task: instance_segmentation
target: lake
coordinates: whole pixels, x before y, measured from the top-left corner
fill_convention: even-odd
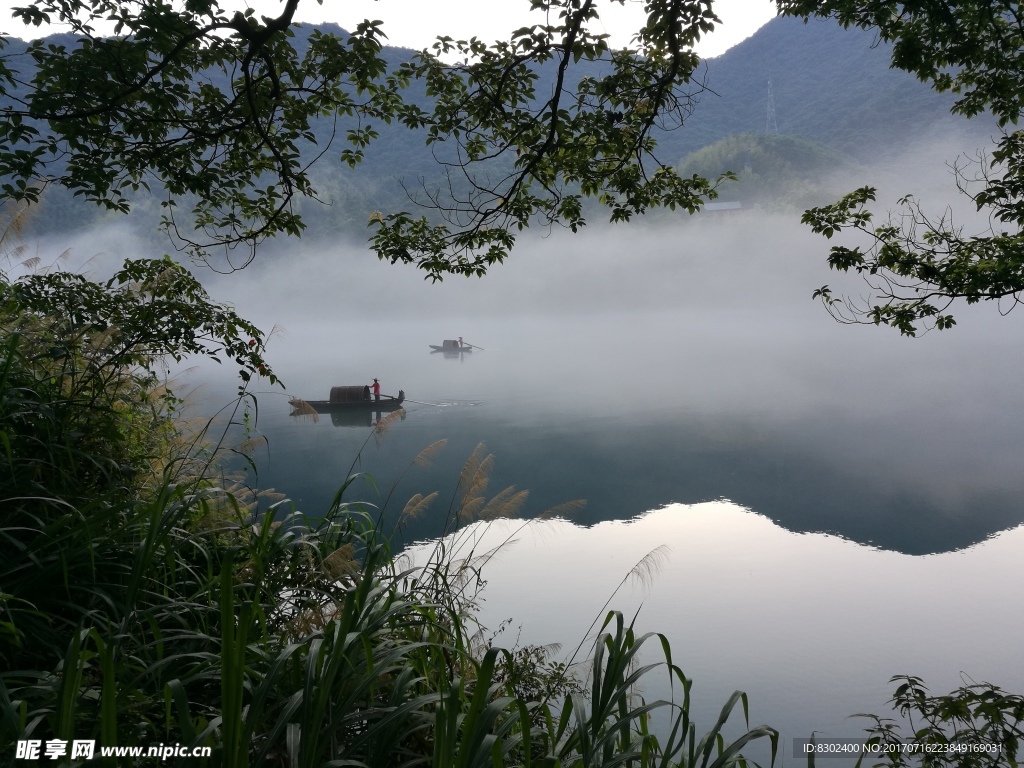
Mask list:
[[[384,507],[387,528],[412,493],[440,492],[434,511],[401,529],[399,544],[412,552],[441,533],[462,465],[479,442],[496,457],[489,492],[513,485],[530,491],[525,518],[567,501],[586,498],[586,508],[571,519],[471,532],[485,543],[516,539],[486,565],[481,620],[492,629],[510,617],[505,642],[560,643],[569,654],[608,604],[670,638],[676,661],[694,681],[695,713],[706,729],[733,689],[749,692],[752,721],[780,728],[785,762],[793,764],[792,737],[858,737],[857,711],[886,714],[892,674],[921,675],[936,694],[973,679],[1024,692],[1024,607],[1020,568],[1024,547],[1023,313],[1001,317],[994,306],[961,309],[957,329],[908,340],[889,330],[836,324],[809,295],[825,282],[859,292],[859,282],[838,280],[823,264],[827,245],[794,224],[747,213],[733,219],[598,230],[573,238],[557,233],[532,240],[484,279],[425,283],[413,269],[380,264],[358,246],[308,243],[270,256],[256,268],[211,283],[211,293],[258,322],[284,327],[269,346],[269,361],[288,386],[287,394],[258,390],[258,430],[269,442],[255,453],[259,486],[277,488],[310,516],[324,510],[352,468],[375,477],[349,495]],[[407,393],[406,410],[377,442],[365,416],[349,424],[291,416],[287,398],[325,399],[331,385],[366,385],[376,376],[387,394]],[[668,548],[659,570],[645,586],[626,578],[636,563],[662,544]],[[459,335],[483,349],[450,358],[431,353],[428,346]],[[409,466],[420,450],[442,438],[449,442],[431,469]],[[221,377],[206,392],[211,404],[228,391]],[[653,678],[643,689],[648,698],[664,693]]]

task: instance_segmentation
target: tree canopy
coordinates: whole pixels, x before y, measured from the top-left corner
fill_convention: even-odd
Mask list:
[[[0,36],[0,201],[34,201],[51,184],[109,208],[126,212],[132,196],[151,190],[162,197],[164,225],[181,248],[200,260],[222,247],[233,266],[245,265],[263,238],[303,231],[297,200],[318,197],[309,169],[317,160],[357,166],[385,123],[421,131],[444,173],[442,182],[408,190],[419,207],[373,214],[372,245],[381,259],[417,264],[434,280],[449,274],[478,275],[507,257],[519,232],[531,225],[581,227],[598,201],[614,222],[660,206],[695,211],[715,194],[715,182],[680,172],[656,158],[656,135],[683,124],[702,89],[693,45],[718,22],[710,0],[645,0],[646,21],[627,50],[612,50],[599,28],[600,13],[612,0],[530,0],[542,23],[515,30],[505,42],[440,38],[433,48],[393,66],[381,55],[384,35],[379,22],[365,21],[349,34],[316,32],[296,45],[294,17],[300,0],[283,0],[276,18],[229,11],[213,0],[191,0],[179,6],[156,0],[39,0],[15,12],[30,27],[59,21],[73,30],[66,42],[37,40],[19,54]],[[782,14],[836,18],[841,24],[871,30],[893,44],[892,65],[957,96],[952,112],[970,117],[990,115],[1005,132],[990,155],[956,166],[961,189],[991,223],[985,231],[967,232],[948,211],[930,215],[908,195],[881,225],[870,208],[877,190],[864,186],[834,204],[806,211],[804,221],[827,238],[849,229],[864,239],[830,248],[829,262],[836,270],[861,272],[873,288],[865,301],[834,297],[828,285],[815,292],[839,320],[890,325],[907,334],[954,325],[950,307],[956,300],[1018,303],[1024,283],[1024,134],[1014,128],[1024,107],[1024,35],[1019,4],[1009,2],[899,3],[889,0],[777,0]],[[330,140],[318,139],[310,125],[326,118],[336,126]],[[539,87],[541,72],[554,73],[554,87]],[[99,23],[115,25],[113,35],[98,34]],[[409,96],[414,83],[426,99]]]
[[[957,3],[897,2],[890,0],[778,0],[780,11],[788,15],[833,17],[843,25],[876,30],[879,38],[893,43],[892,65],[957,96],[952,112],[969,117],[990,115],[1004,132],[990,155],[956,163],[958,186],[990,223],[984,231],[972,232],[957,224],[950,208],[938,214],[925,212],[912,196],[904,197],[885,223],[878,226],[868,205],[876,198],[876,189],[864,186],[829,206],[808,210],[802,220],[827,238],[849,229],[865,237],[861,244],[832,246],[828,262],[834,269],[864,274],[874,292],[864,301],[835,297],[827,285],[815,292],[839,320],[889,325],[910,336],[926,328],[950,328],[956,322],[949,310],[958,298],[970,304],[995,299],[1006,312],[1021,301],[1024,277],[1024,132],[1015,128],[1024,107],[1024,14],[1019,3],[1002,0],[971,0]]]
[[[695,210],[714,193],[714,184],[699,177],[684,178],[654,156],[654,132],[680,126],[702,86],[692,80],[699,61],[692,45],[717,22],[709,0],[646,0],[647,19],[629,50],[611,50],[598,25],[601,7],[617,0],[531,0],[543,23],[515,30],[506,42],[443,39],[398,67],[388,67],[381,55],[383,35],[379,22],[365,21],[346,36],[314,32],[303,50],[293,44],[297,0],[284,0],[276,18],[228,11],[212,0],[173,4],[155,0],[40,0],[14,11],[28,26],[59,22],[72,28],[73,43],[33,41],[22,58],[0,48],[0,200],[35,201],[48,185],[57,184],[110,209],[128,211],[131,195],[150,190],[163,196],[164,226],[191,256],[204,259],[215,247],[242,254],[233,263],[245,265],[259,241],[276,234],[300,234],[304,225],[294,203],[318,196],[309,176],[310,164],[325,158],[355,167],[377,135],[374,125],[395,123],[421,130],[448,174],[445,186],[419,189],[420,212],[389,211],[373,217],[373,245],[381,259],[419,264],[434,280],[450,273],[477,275],[507,256],[518,231],[536,223],[578,228],[585,223],[583,198],[596,198],[614,220],[627,219],[654,206]],[[338,130],[329,142],[318,143],[309,125],[322,117],[334,120]],[[541,68],[554,69],[556,86],[543,94],[535,88]],[[424,83],[429,103],[406,97],[412,82]],[[114,34],[102,35],[96,28],[114,22]]]

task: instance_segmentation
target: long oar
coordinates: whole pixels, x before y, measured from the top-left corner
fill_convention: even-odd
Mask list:
[[[478,349],[482,351],[487,351],[483,348],[475,345],[469,344],[464,342],[462,346],[467,347]]]

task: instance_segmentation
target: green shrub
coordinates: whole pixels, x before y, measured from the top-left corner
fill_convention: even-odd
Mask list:
[[[965,684],[947,695],[931,696],[921,679],[913,676],[896,676],[890,681],[898,684],[890,704],[904,722],[874,715],[859,715],[870,720],[866,742],[873,748],[857,763],[889,768],[917,766],[924,768],[984,768],[999,766],[1017,767],[1021,743],[1024,738],[1024,697],[1008,693],[996,686],[986,683]]]

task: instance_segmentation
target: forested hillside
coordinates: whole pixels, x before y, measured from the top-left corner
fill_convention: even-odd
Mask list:
[[[845,190],[842,183],[836,183],[839,175],[857,165],[856,161],[838,151],[813,141],[790,135],[745,133],[730,136],[690,154],[678,166],[683,175],[697,174],[712,179],[729,170],[738,176],[720,190],[721,200],[739,202],[745,207],[752,205],[771,211],[799,211],[831,201]]]
[[[949,115],[950,96],[936,93],[908,73],[889,69],[889,49],[863,30],[843,30],[833,21],[778,18],[720,57],[708,60],[699,74],[708,89],[699,95],[693,114],[682,128],[659,136],[659,155],[664,163],[681,164],[692,153],[733,135],[766,133],[768,86],[770,76],[778,134],[810,140],[842,156],[861,161],[890,157],[928,137],[967,129],[986,137],[992,126],[980,118],[971,123]],[[343,142],[331,143],[332,134],[343,135],[350,125],[323,120],[313,126],[319,146],[326,150],[313,172],[323,205],[305,200],[302,212],[312,235],[327,236],[338,231],[362,233],[372,212],[412,209],[408,194],[445,181],[435,158],[437,147],[424,147],[424,133],[395,125],[373,125],[380,135],[368,149],[363,163],[354,169],[338,161]],[[35,230],[72,229],[97,220],[102,214],[73,201],[67,192],[55,189],[35,220]],[[392,65],[409,58],[412,50],[387,47],[383,55]],[[154,195],[138,199],[139,214],[149,207],[156,222],[159,199]],[[414,82],[406,98],[419,102],[427,99],[422,84]],[[305,46],[310,27],[300,27],[293,44],[299,51]],[[686,162],[696,170],[714,172],[705,159]],[[537,94],[546,93],[553,81],[542,78]],[[824,159],[816,149],[817,162]]]
[[[966,128],[967,121],[950,116],[951,95],[936,93],[910,74],[889,68],[890,47],[876,43],[873,34],[859,29],[844,30],[831,20],[814,20],[806,24],[795,18],[777,18],[723,55],[706,62],[706,84],[713,93],[706,93],[686,127],[663,141],[667,157],[679,158],[733,134],[766,132],[768,82],[771,78],[778,133],[810,139],[860,160],[870,160],[945,131]],[[980,118],[970,129],[986,135],[992,124],[981,125]]]

